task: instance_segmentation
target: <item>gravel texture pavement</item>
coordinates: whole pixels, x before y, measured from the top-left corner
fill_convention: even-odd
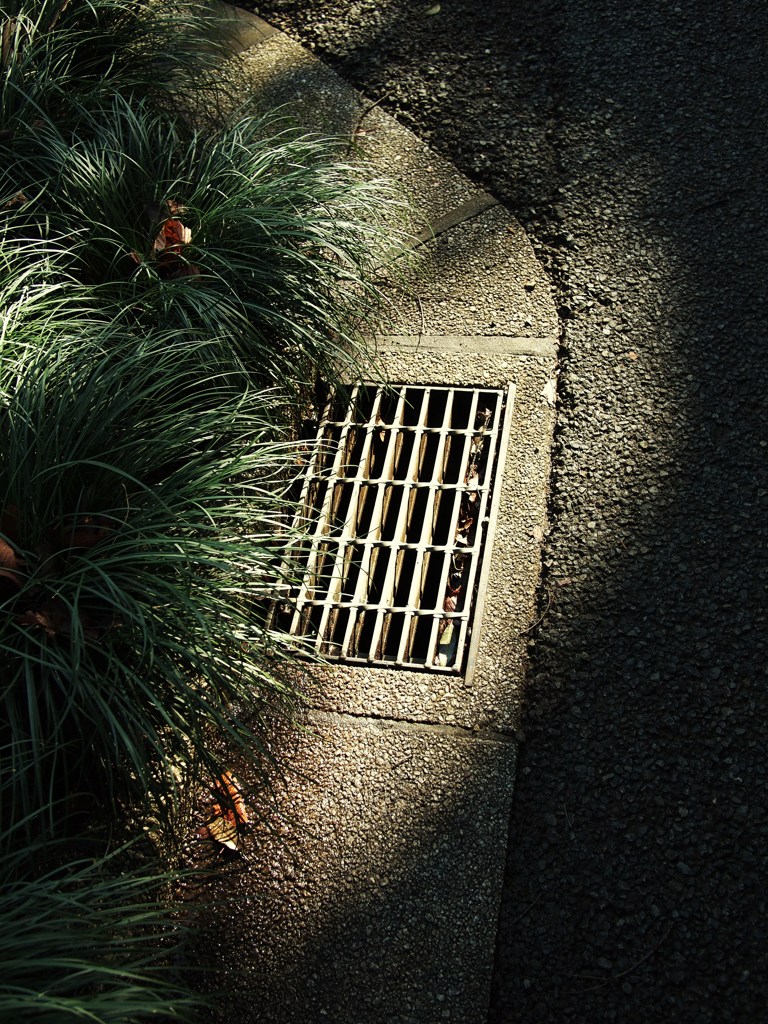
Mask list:
[[[545,577],[532,660],[498,943],[491,1022],[761,1022],[768,1019],[766,867],[768,836],[766,447],[766,296],[764,269],[768,8],[757,0],[702,5],[691,0],[509,0],[414,2],[400,0],[264,0],[256,11],[295,37],[506,203],[526,228],[559,293],[561,368],[549,531],[542,548]]]

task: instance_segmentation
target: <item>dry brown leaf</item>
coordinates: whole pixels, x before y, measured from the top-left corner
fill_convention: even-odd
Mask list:
[[[240,849],[243,827],[249,819],[240,785],[233,773],[225,772],[215,781],[214,792],[218,797],[212,808],[214,817],[203,826],[197,834],[201,838],[209,838],[236,852]]]

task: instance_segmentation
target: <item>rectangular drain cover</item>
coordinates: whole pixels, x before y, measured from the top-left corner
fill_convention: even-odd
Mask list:
[[[273,622],[319,654],[353,664],[412,667],[459,674],[466,660],[475,602],[488,536],[500,451],[506,447],[505,414],[511,403],[512,389],[404,385],[359,385],[344,397],[332,397],[317,428],[303,479],[296,526],[303,535],[298,559],[300,571],[284,598],[273,605]]]

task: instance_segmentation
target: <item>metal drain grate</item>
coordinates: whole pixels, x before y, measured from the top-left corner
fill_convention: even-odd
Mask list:
[[[296,525],[305,533],[298,559],[303,575],[273,609],[274,624],[305,641],[310,649],[328,657],[365,665],[412,666],[459,673],[465,661],[492,502],[492,494],[506,412],[513,390],[403,385],[355,387],[348,402],[336,396],[328,403],[308,459]]]

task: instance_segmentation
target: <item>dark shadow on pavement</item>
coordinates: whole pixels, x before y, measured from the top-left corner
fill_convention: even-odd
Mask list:
[[[509,204],[538,242],[538,252],[560,285],[564,326],[561,418],[553,485],[552,530],[544,551],[550,609],[536,637],[527,703],[527,745],[518,781],[499,939],[492,1021],[753,1021],[764,1015],[766,793],[766,393],[765,285],[760,261],[765,239],[766,10],[759,3],[701,5],[576,0],[546,5],[445,3],[434,17],[405,4],[383,4],[381,30],[357,42],[355,20],[340,4],[262,4],[262,14],[288,17],[340,70],[375,98],[381,95],[420,133]]]

